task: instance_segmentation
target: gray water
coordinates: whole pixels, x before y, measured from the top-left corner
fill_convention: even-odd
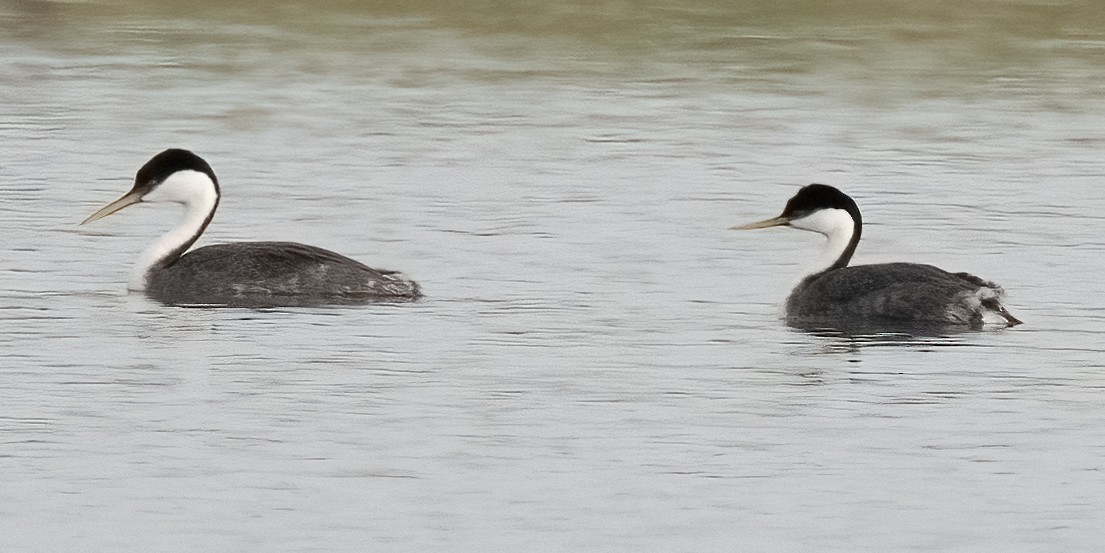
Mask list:
[[[277,3],[262,7],[121,2],[0,2],[0,544],[8,551],[1098,551],[1105,518],[1105,217],[1105,13],[1092,1],[998,1],[918,7],[914,2],[699,2],[687,8],[650,0],[512,5],[494,2]],[[428,297],[418,304],[257,310],[169,308],[125,291],[130,265],[147,242],[179,217],[174,206],[136,206],[83,228],[78,222],[128,189],[139,165],[168,146],[191,148],[211,162],[224,188],[219,214],[201,242],[282,239],[322,246],[417,279]],[[799,185],[815,181],[837,185],[857,198],[867,222],[855,263],[909,260],[974,273],[1003,284],[1021,328],[931,335],[809,333],[787,328],[778,307],[799,272],[820,250],[820,237],[783,229],[732,233],[727,227],[776,215]]]

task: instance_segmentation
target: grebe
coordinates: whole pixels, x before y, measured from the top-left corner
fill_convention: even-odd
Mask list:
[[[89,216],[82,225],[107,216],[136,203],[168,202],[182,204],[185,209],[184,221],[156,241],[140,255],[128,283],[129,290],[145,292],[149,296],[164,303],[178,305],[282,306],[415,300],[421,297],[420,286],[399,272],[374,269],[352,259],[322,248],[291,242],[238,242],[206,246],[187,251],[210,224],[220,199],[218,180],[207,162],[192,152],[181,149],[168,149],[151,158],[137,173],[133,187],[128,193]]]
[[[910,263],[893,263],[847,266],[861,238],[862,220],[857,204],[850,197],[834,187],[821,184],[811,184],[799,190],[778,217],[732,228],[738,230],[785,226],[816,232],[828,237],[822,262],[794,288],[786,301],[786,318],[789,323],[803,325],[811,323],[888,323],[965,325],[976,328],[986,323],[999,323],[1010,327],[1022,323],[1002,305],[1003,289],[993,283],[967,273],[950,273],[930,265]]]

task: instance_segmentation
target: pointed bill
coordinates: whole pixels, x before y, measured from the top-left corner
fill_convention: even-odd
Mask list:
[[[80,224],[83,225],[97,220],[112,214],[126,207],[142,201],[141,195],[132,191],[107,205],[91,215]]]
[[[792,219],[789,217],[780,216],[777,217],[740,226],[730,227],[730,230],[745,230],[765,228],[787,225]]]

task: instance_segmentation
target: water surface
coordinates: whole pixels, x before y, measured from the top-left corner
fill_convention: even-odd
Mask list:
[[[7,551],[412,551],[724,551],[1095,550],[1105,518],[1105,445],[1104,258],[1105,16],[1093,2],[993,2],[959,6],[856,0],[824,3],[700,2],[689,8],[647,1],[508,6],[493,2],[279,3],[256,9],[178,2],[0,2],[0,228],[5,253],[0,270],[0,549]],[[124,291],[129,267],[144,244],[178,217],[173,206],[136,206],[84,228],[76,223],[126,190],[140,164],[167,146],[191,148],[211,162],[223,186],[223,204],[202,243],[236,240],[295,240],[332,249],[378,267],[403,270],[422,284],[427,299],[412,305],[248,310],[170,309]],[[1022,326],[1009,331],[861,336],[789,329],[778,319],[779,305],[800,270],[818,252],[820,237],[781,229],[736,234],[727,227],[776,215],[799,185],[815,181],[836,185],[856,197],[867,223],[856,263],[917,260],[1003,283]]]

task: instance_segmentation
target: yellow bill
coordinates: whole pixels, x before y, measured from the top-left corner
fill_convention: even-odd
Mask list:
[[[142,201],[141,195],[134,191],[132,191],[107,205],[91,215],[80,224],[83,225],[97,220],[112,214],[126,207]]]
[[[747,230],[765,228],[788,225],[792,218],[780,216],[774,218],[739,226],[731,227],[730,230]]]

